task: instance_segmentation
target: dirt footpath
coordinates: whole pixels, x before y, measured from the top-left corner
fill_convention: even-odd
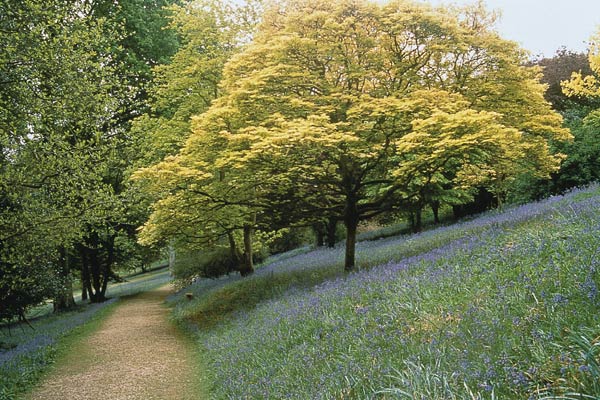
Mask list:
[[[201,397],[193,391],[197,386],[191,345],[167,320],[168,310],[163,304],[164,299],[169,293],[170,287],[164,287],[120,302],[115,310],[106,319],[98,330],[71,350],[55,369],[45,378],[40,387],[26,398],[33,400],[77,400],[81,399],[136,400],[158,399],[165,400],[195,400]]]

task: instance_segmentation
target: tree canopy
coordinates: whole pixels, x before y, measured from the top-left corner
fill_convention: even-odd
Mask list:
[[[52,0],[45,2],[27,1],[0,1],[0,101],[0,238],[0,319],[24,318],[26,308],[53,297],[58,308],[72,304],[72,270],[82,271],[82,284],[96,301],[101,301],[115,265],[140,256],[141,252],[131,240],[135,234],[135,227],[145,215],[135,209],[141,194],[125,189],[127,170],[140,153],[128,129],[131,118],[144,112],[145,96],[151,77],[151,67],[168,60],[178,42],[171,32],[161,29],[167,23],[163,0],[80,1]]]
[[[432,196],[452,202],[464,201],[478,184],[489,187],[500,199],[515,176],[530,171],[542,177],[557,169],[562,156],[549,153],[548,141],[569,140],[569,132],[561,127],[562,119],[543,98],[544,88],[539,82],[539,69],[524,66],[525,54],[515,43],[501,39],[493,29],[494,17],[478,5],[461,8],[435,8],[406,1],[395,1],[385,5],[368,2],[305,0],[277,5],[267,11],[253,41],[225,65],[220,95],[205,112],[193,120],[193,132],[179,153],[140,173],[164,191],[142,233],[150,242],[165,234],[177,236],[177,229],[196,233],[208,225],[198,226],[198,221],[219,220],[247,228],[273,229],[283,223],[290,225],[329,216],[344,222],[347,231],[345,268],[351,271],[355,266],[354,251],[358,221],[395,209],[401,209]],[[186,219],[171,218],[185,208]]]
[[[0,203],[0,255],[1,319],[17,315],[23,317],[25,308],[50,296],[61,284],[57,277],[56,267],[61,261],[60,248],[68,246],[82,236],[83,222],[102,219],[108,206],[110,189],[102,183],[103,162],[110,153],[111,147],[105,139],[110,136],[111,116],[117,113],[122,92],[120,82],[111,63],[110,48],[119,35],[105,20],[93,18],[91,4],[53,0],[42,3],[35,1],[0,1],[0,44],[3,49],[0,59]]]

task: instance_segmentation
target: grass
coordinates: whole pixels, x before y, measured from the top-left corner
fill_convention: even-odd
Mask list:
[[[3,378],[0,382],[0,400],[10,400],[33,387],[61,353],[61,349],[68,348],[78,336],[94,328],[113,306],[116,299],[100,304],[96,304],[85,307],[81,306],[77,310],[32,321],[33,329],[23,326],[14,328],[10,333],[5,330],[2,339],[9,349],[0,353],[0,374]]]
[[[107,294],[113,298],[105,303],[97,304],[80,304],[75,310],[58,314],[49,314],[31,320],[32,329],[22,324],[2,327],[0,331],[0,342],[4,344],[0,351],[0,400],[12,400],[35,385],[43,374],[56,362],[56,357],[61,355],[61,349],[68,348],[77,341],[79,337],[93,331],[118,297],[129,296],[161,286],[168,282],[170,278],[168,271],[164,269],[159,271],[154,271],[146,275],[137,277],[129,282],[117,285],[111,285]]]
[[[234,278],[200,282],[184,291],[196,293],[192,302],[174,296],[176,320],[196,324],[199,342],[205,353],[214,383],[212,393],[213,398],[371,399],[500,399],[600,398],[600,353],[600,194],[597,186],[497,213],[490,213],[467,222],[414,235],[360,243],[358,251],[360,271],[346,276],[341,271],[342,249],[312,251],[295,255],[264,266],[250,279]]]
[[[74,366],[75,369],[80,368],[84,368],[88,358],[86,355],[90,353],[85,344],[86,339],[99,329],[104,320],[108,317],[118,304],[118,301],[111,301],[94,314],[89,320],[84,323],[77,326],[64,335],[57,341],[56,345],[48,349],[51,355],[46,365],[35,374],[29,382],[19,388],[19,393],[27,392],[46,376],[52,372],[54,366],[62,363],[69,355],[74,353],[80,355],[77,359],[80,366]],[[72,356],[68,359],[72,360]]]
[[[210,370],[208,367],[208,362],[203,353],[199,351],[196,341],[192,332],[188,331],[189,325],[183,327],[178,325],[174,320],[169,321],[174,324],[180,338],[185,344],[189,350],[188,355],[191,360],[193,371],[192,369],[193,382],[190,382],[186,389],[188,393],[198,399],[209,399],[210,397],[209,389],[213,378],[210,374]]]
[[[169,270],[166,268],[162,268],[150,271],[144,274],[136,274],[129,278],[126,282],[113,284],[108,287],[107,292],[107,297],[119,297],[128,296],[147,291],[156,288],[165,284],[172,280]]]
[[[107,290],[107,297],[118,297],[130,295],[146,291],[171,281],[171,276],[163,260],[152,264],[146,272],[133,272],[132,274],[124,276],[125,282],[117,283],[109,283]],[[27,313],[27,319],[34,319],[46,316],[53,312],[53,305],[50,299],[43,304],[29,310]],[[81,289],[79,282],[75,282],[74,293],[74,297],[77,304],[81,304],[81,295],[78,293]]]

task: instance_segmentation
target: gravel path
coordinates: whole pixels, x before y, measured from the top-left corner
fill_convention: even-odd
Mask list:
[[[72,349],[34,392],[27,398],[31,400],[69,400],[92,399],[119,400],[148,400],[152,399],[171,400],[195,400],[200,398],[195,392],[196,380],[191,344],[167,321],[168,309],[162,304],[171,289],[167,286],[121,302],[102,324],[101,328]]]

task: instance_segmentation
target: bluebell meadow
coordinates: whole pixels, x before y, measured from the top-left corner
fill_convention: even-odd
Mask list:
[[[9,345],[10,349],[0,350],[0,388],[0,400],[13,399],[21,390],[35,381],[48,365],[52,363],[57,342],[72,330],[88,321],[101,310],[114,302],[116,298],[100,304],[94,304],[86,306],[83,311],[80,310],[59,315],[42,318],[31,321],[32,328],[24,325],[14,326],[9,330],[8,326],[3,327],[0,336],[0,340]]]
[[[221,295],[221,301],[236,290],[263,290],[288,279],[294,283],[273,290],[250,307],[224,307],[230,314],[213,325],[199,326],[197,334],[215,382],[213,393],[217,399],[369,399],[408,398],[431,399],[498,399],[598,398],[600,394],[600,300],[598,292],[600,281],[600,192],[597,185],[538,202],[484,215],[458,224],[411,235],[359,243],[358,252],[360,271],[349,275],[336,272],[342,269],[343,249],[307,251],[282,257],[260,268],[252,279],[242,281],[235,277],[200,282],[185,291],[196,291],[197,301],[176,303],[175,317],[202,324],[198,311],[212,297]],[[313,274],[316,278],[309,282],[294,279]]]

